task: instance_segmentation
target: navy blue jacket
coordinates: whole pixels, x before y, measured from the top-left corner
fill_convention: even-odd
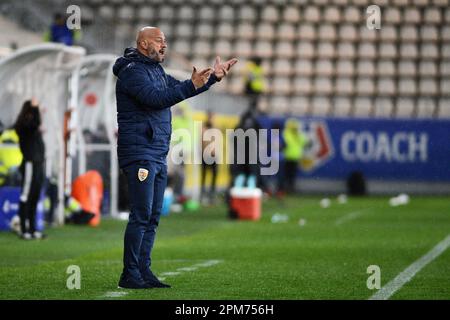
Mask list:
[[[184,100],[207,90],[217,79],[213,74],[205,86],[196,90],[191,80],[179,81],[166,73],[158,62],[154,61],[142,54],[135,48],[127,48],[123,56],[118,58],[113,68],[113,72],[117,77],[116,90],[118,129],[118,156],[120,168],[126,166],[136,161],[147,160],[165,163],[170,144],[171,128],[171,114],[170,107]]]

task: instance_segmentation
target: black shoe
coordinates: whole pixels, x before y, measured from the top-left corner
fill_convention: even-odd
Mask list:
[[[118,284],[118,288],[125,289],[146,289],[154,287],[149,285],[149,284],[142,280],[137,280],[129,276],[124,276],[122,274]]]
[[[146,271],[144,275],[143,273],[143,278],[146,284],[150,285],[153,288],[171,288],[171,286],[162,282],[149,270],[147,273]]]

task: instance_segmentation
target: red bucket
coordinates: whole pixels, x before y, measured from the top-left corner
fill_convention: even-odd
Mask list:
[[[261,189],[255,188],[232,188],[230,192],[231,200],[231,205],[232,209],[236,211],[239,219],[248,220],[259,220],[261,216],[261,203],[262,193]]]

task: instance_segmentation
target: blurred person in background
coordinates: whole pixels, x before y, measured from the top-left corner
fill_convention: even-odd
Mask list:
[[[72,46],[76,40],[77,42],[81,36],[81,35],[79,30],[72,30],[68,28],[65,17],[60,13],[54,13],[53,21],[51,25],[44,35],[44,40],[48,42],[62,43],[68,46]]]
[[[244,70],[245,92],[249,99],[249,108],[256,109],[258,105],[259,97],[265,92],[265,87],[264,70],[262,66],[262,59],[259,57],[254,57],[248,61]]]
[[[221,152],[218,149],[217,143],[213,137],[210,141],[206,141],[204,136],[206,131],[210,129],[215,129],[213,122],[213,113],[208,110],[207,119],[203,124],[202,131],[202,161],[201,184],[201,200],[207,204],[213,203],[215,199],[217,173],[218,165],[216,161],[218,157],[218,152]],[[206,189],[206,175],[210,171],[211,179],[210,187],[208,191]]]
[[[286,120],[285,128],[282,133],[284,144],[283,152],[284,164],[284,178],[280,181],[284,182],[280,189],[281,190],[288,193],[293,193],[296,191],[296,187],[295,187],[299,162],[303,155],[304,149],[307,142],[307,137],[301,130],[301,124],[296,118],[290,118]]]
[[[21,232],[21,238],[26,240],[35,239],[43,239],[45,235],[36,230],[36,211],[44,180],[44,169],[45,147],[42,135],[41,122],[41,115],[38,102],[34,98],[25,102],[19,114],[14,127],[19,137],[19,143],[23,158],[20,169],[22,176],[22,189],[20,197],[19,213]]]
[[[164,194],[167,183],[167,159],[171,137],[171,107],[180,102],[208,90],[215,83],[223,79],[238,59],[232,59],[223,63],[218,56],[213,67],[198,71],[194,66],[190,80],[180,81],[167,74],[160,64],[165,60],[167,45],[164,33],[157,27],[144,27],[138,33],[136,40],[136,48],[126,48],[123,56],[117,59],[112,71],[117,76],[116,91],[118,130],[118,156],[119,164],[127,178],[131,211],[124,238],[124,254],[123,259],[124,267],[118,284],[120,288],[138,289],[157,288],[167,288],[171,286],[161,282],[151,271],[151,254],[161,214]]]

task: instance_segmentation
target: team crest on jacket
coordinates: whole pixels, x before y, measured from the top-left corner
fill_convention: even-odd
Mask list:
[[[145,180],[148,176],[149,171],[148,170],[143,168],[139,168],[138,173],[138,178],[141,182]]]

